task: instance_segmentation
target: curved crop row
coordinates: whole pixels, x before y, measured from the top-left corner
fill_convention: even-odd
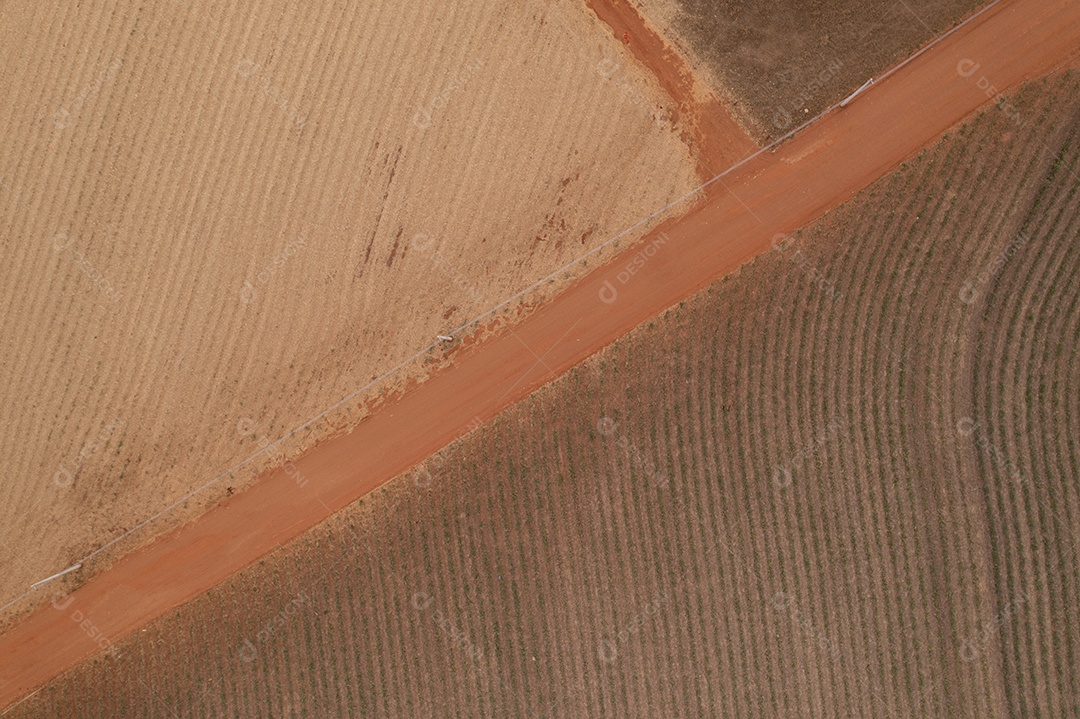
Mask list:
[[[980,450],[976,454],[980,475],[987,477],[987,504],[997,528],[1000,557],[993,579],[1008,621],[1002,621],[1002,663],[1011,713],[1021,715],[1043,712],[1063,716],[1075,709],[1080,691],[1074,672],[1035,674],[1030,670],[1054,657],[1075,668],[1080,646],[1076,632],[1067,631],[1080,591],[1076,570],[1080,520],[1080,495],[1073,480],[1080,471],[1080,450],[1076,443],[1078,361],[1076,347],[1080,321],[1080,220],[1077,195],[1080,188],[1080,117],[1074,109],[1059,126],[1046,128],[1044,153],[1051,161],[1040,177],[1037,196],[1017,236],[999,252],[974,339],[974,416],[980,419]]]

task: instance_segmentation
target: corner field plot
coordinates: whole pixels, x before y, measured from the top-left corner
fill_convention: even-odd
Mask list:
[[[356,402],[228,475],[223,473],[469,320],[670,202],[696,184],[690,155],[662,122],[663,99],[649,79],[619,61],[608,33],[575,2],[376,2],[350,4],[262,2],[225,6],[208,2],[90,4],[7,2],[0,11],[0,299],[0,453],[5,460],[0,517],[0,605],[217,476],[221,481],[163,520],[176,521],[358,417]]]

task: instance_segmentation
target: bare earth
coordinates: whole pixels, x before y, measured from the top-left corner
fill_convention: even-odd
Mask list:
[[[89,4],[5,3],[0,11],[0,176],[0,301],[0,453],[6,460],[0,505],[0,606],[24,594],[32,583],[59,571],[278,439],[424,347],[698,184],[694,159],[669,126],[664,93],[588,10],[575,2],[422,2],[414,3],[249,3],[227,10],[208,2]],[[364,416],[358,402],[351,402],[102,556],[89,570],[242,488],[258,474]],[[7,609],[4,620],[32,606],[24,600]],[[426,371],[418,363],[396,381]]]
[[[209,587],[404,470],[468,429],[583,359],[649,317],[769,248],[775,233],[794,230],[848,198],[988,100],[976,83],[956,72],[960,61],[977,57],[981,72],[1003,90],[1050,71],[1075,55],[1080,39],[1080,7],[1060,0],[1003,4],[885,81],[845,111],[830,116],[772,154],[763,155],[723,180],[726,190],[678,222],[667,222],[640,245],[583,279],[507,333],[457,350],[452,365],[366,419],[350,434],[325,443],[295,463],[307,479],[302,485],[279,469],[194,522],[127,557],[61,602],[67,611],[45,608],[0,637],[0,703],[5,705],[101,647],[68,613],[74,610],[91,619],[99,635],[115,640]],[[897,123],[918,106],[917,122]]]

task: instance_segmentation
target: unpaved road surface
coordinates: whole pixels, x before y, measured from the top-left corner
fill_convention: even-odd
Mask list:
[[[671,110],[671,119],[682,139],[697,156],[699,172],[709,179],[757,149],[755,143],[729,112],[695,76],[687,63],[641,15],[633,5],[622,0],[585,0],[587,4],[625,45],[635,59],[651,71],[674,104]],[[733,150],[741,153],[733,157]]]
[[[1003,3],[873,88],[845,110],[830,115],[775,152],[762,155],[722,180],[724,189],[679,221],[665,223],[642,243],[586,277],[513,328],[488,341],[459,349],[451,367],[384,406],[349,434],[324,443],[296,463],[306,481],[301,486],[282,470],[268,474],[249,490],[233,496],[200,518],[126,557],[60,602],[63,609],[44,608],[0,637],[0,706],[7,706],[58,673],[101,651],[101,636],[114,641],[200,593],[436,451],[480,419],[484,421],[650,317],[770,248],[774,234],[799,228],[849,198],[989,100],[984,86],[1007,89],[1056,69],[1075,57],[1080,43],[1080,4],[1069,0]]]

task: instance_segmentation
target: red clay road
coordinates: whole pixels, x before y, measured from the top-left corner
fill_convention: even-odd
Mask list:
[[[697,80],[688,64],[649,24],[631,3],[624,0],[586,0],[586,5],[609,27],[619,42],[629,38],[627,47],[638,62],[651,70],[661,87],[672,100],[671,122],[698,161],[698,172],[704,182],[756,151],[757,146],[708,89]]]
[[[591,273],[513,328],[489,340],[461,349],[450,367],[382,407],[349,434],[324,443],[296,463],[308,482],[301,488],[282,471],[275,471],[195,520],[123,558],[73,593],[62,611],[47,605],[0,637],[0,706],[7,706],[61,672],[100,651],[94,633],[116,640],[225,580],[230,575],[432,454],[461,434],[475,418],[489,418],[649,318],[768,249],[774,233],[797,229],[849,198],[989,100],[980,83],[1005,89],[1055,70],[1080,49],[1080,3],[1075,0],[1019,0],[1001,4],[861,96],[852,106],[827,116],[773,153],[765,153],[724,179],[724,188],[679,221],[669,222],[608,265]],[[957,64],[968,59],[980,64],[968,78],[958,74]]]

